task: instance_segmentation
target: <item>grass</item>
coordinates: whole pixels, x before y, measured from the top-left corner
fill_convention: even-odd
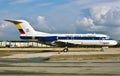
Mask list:
[[[0,51],[0,56],[7,56],[15,54],[21,54],[30,53],[28,52],[20,52],[14,51],[16,52],[12,51],[4,51],[6,52]]]

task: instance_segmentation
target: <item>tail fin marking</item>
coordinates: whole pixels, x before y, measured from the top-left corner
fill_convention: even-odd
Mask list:
[[[18,29],[22,29],[23,28],[19,25],[21,24],[16,24],[16,26]]]
[[[20,33],[21,34],[25,34],[25,33],[19,23],[17,23],[16,26]]]

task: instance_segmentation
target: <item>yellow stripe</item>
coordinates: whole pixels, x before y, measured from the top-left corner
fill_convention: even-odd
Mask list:
[[[18,29],[22,29],[23,28],[19,25],[21,24],[16,24],[16,26]]]

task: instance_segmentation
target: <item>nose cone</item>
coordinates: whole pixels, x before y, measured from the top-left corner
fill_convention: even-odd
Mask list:
[[[111,45],[117,45],[118,42],[114,40],[111,42]]]

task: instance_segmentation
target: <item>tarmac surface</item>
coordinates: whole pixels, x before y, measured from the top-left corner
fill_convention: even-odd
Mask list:
[[[0,62],[0,76],[120,76],[120,60],[61,60],[57,61],[47,61],[31,62],[11,62],[13,63],[9,62]]]
[[[119,50],[117,51],[104,51],[84,52],[49,52],[51,51],[47,52],[27,52],[19,54],[19,52],[17,53],[12,54],[8,55],[4,55],[4,57],[1,53],[0,60],[0,76],[120,76],[120,54]],[[4,54],[4,51],[2,51],[0,52]],[[9,52],[5,51],[8,53],[12,53],[9,51]],[[87,59],[84,59],[84,57],[86,58],[87,56]],[[94,56],[95,58],[92,57]],[[106,58],[107,57],[109,58]]]

